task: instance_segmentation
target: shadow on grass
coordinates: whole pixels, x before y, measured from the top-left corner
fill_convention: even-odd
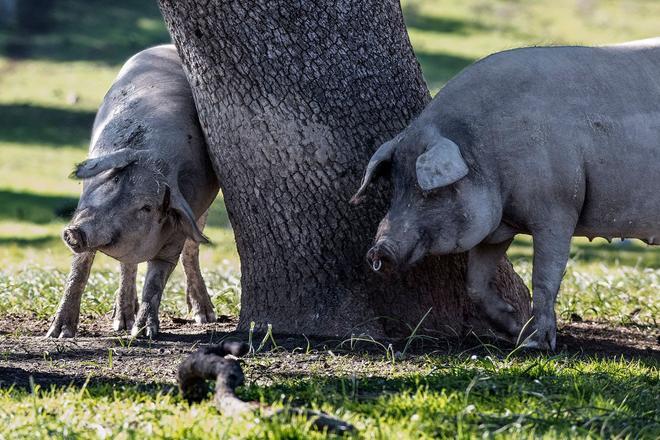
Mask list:
[[[327,404],[368,416],[402,417],[402,411],[422,411],[424,420],[437,422],[436,435],[454,437],[457,415],[465,425],[493,431],[517,424],[534,429],[535,437],[542,433],[573,432],[574,427],[580,427],[579,432],[591,431],[607,437],[623,431],[660,430],[654,398],[657,381],[650,376],[638,375],[628,376],[619,372],[586,372],[577,376],[546,366],[547,360],[528,365],[525,370],[511,369],[489,370],[480,366],[451,365],[451,360],[446,368],[438,367],[428,375],[416,374],[401,378],[378,376],[356,378],[346,374],[341,377],[303,373],[289,376],[280,382],[266,387],[249,385],[240,392],[242,399],[280,402],[283,396],[293,398],[292,405],[307,406]],[[453,402],[450,398],[446,405],[434,406],[434,399],[443,401],[446,395],[460,396],[463,402]],[[625,402],[625,407],[613,408],[609,405],[593,406],[593,401],[614,402]],[[464,411],[469,403],[473,411]]]
[[[280,372],[274,373],[259,368],[247,374],[248,385],[238,389],[239,398],[271,404],[283,401],[302,407],[322,406],[346,409],[356,415],[369,418],[402,419],[416,413],[424,422],[426,430],[431,423],[435,435],[453,437],[457,425],[481,431],[532,429],[536,437],[546,432],[552,436],[591,433],[607,437],[621,433],[656,432],[660,430],[656,404],[657,379],[649,375],[626,373],[623,368],[609,365],[576,372],[569,359],[553,359],[560,362],[554,365],[546,358],[506,368],[496,368],[486,359],[469,362],[455,359],[436,359],[434,368],[428,373],[417,372],[397,377],[387,374],[387,369],[369,376],[348,374],[345,369],[334,374],[330,369],[320,373],[301,371],[296,359],[291,360],[291,372],[282,371],[282,359],[277,358],[275,368]],[[22,368],[0,367],[0,389],[12,387],[19,392],[30,392],[36,384],[43,390],[85,387],[87,395],[93,398],[126,396],[132,400],[141,395],[154,397],[161,394],[178,393],[173,385],[161,382],[130,381],[96,375],[88,379],[80,374],[69,374],[29,371]],[[254,380],[265,372],[269,385],[255,385]]]
[[[77,207],[78,199],[73,197],[44,195],[29,193],[16,192],[5,190],[0,190],[0,220],[14,220],[39,224],[45,224],[56,221],[61,221],[69,219]]]
[[[657,371],[660,361],[657,350],[639,350],[613,340],[597,340],[593,327],[580,332],[560,330],[559,343],[568,347],[558,354],[523,352],[506,357],[508,350],[497,350],[471,338],[454,341],[451,347],[409,352],[407,356],[388,362],[384,351],[373,352],[368,345],[350,349],[336,341],[280,335],[274,336],[280,347],[244,359],[248,386],[238,390],[241,398],[272,403],[286,401],[298,406],[324,406],[336,409],[343,408],[360,417],[372,418],[376,415],[396,420],[419,414],[438,436],[451,436],[455,431],[457,420],[462,419],[466,428],[494,430],[520,424],[534,433],[565,434],[587,432],[609,436],[627,429],[632,433],[660,428],[657,413],[658,378],[647,371]],[[135,340],[130,345],[102,337],[80,337],[73,343],[46,341],[21,334],[19,343],[12,343],[10,335],[2,352],[4,362],[16,367],[0,368],[0,389],[14,387],[28,393],[33,382],[44,390],[83,386],[90,372],[89,364],[101,365],[113,347],[118,351],[115,365],[98,368],[86,388],[92,397],[114,396],[118,393],[128,399],[174,392],[174,387],[153,379],[152,370],[170,376],[183,353],[207,343],[218,343],[227,338],[248,341],[248,334],[219,331],[184,334],[177,333],[162,332],[156,340]],[[135,370],[136,366],[148,365],[146,375]],[[52,370],[54,366],[67,365],[66,373]],[[268,385],[253,385],[266,376]],[[352,361],[360,372],[351,375]],[[254,334],[255,347],[263,336]],[[394,352],[400,351],[400,341],[394,345]],[[133,379],[117,377],[118,373]]]
[[[432,53],[420,51],[416,51],[417,58],[421,65],[424,77],[430,90],[434,91],[442,86],[459,72],[474,62],[474,58],[471,58],[443,53]]]
[[[447,17],[443,17],[432,15],[422,15],[408,8],[404,8],[404,14],[406,26],[408,30],[413,30],[428,31],[436,33],[443,33],[465,35],[476,33],[482,33],[494,28],[478,21],[470,21]]]
[[[523,32],[515,26],[511,25],[507,20],[502,17],[498,17],[494,23],[491,16],[491,24],[480,20],[486,17],[481,14],[473,14],[472,16],[477,18],[464,20],[445,16],[423,14],[414,6],[409,3],[403,9],[406,26],[408,30],[422,31],[440,34],[454,34],[462,36],[467,36],[475,34],[500,33],[508,34],[514,36],[518,39],[533,40],[535,36]]]
[[[0,220],[13,220],[38,224],[45,224],[57,221],[66,221],[70,219],[78,204],[78,198],[73,197],[45,195],[23,192],[16,192],[8,190],[0,190]],[[223,199],[219,197],[213,204],[210,209],[208,225],[216,227],[231,228]],[[15,239],[16,243],[20,243],[21,239]],[[37,245],[42,244],[38,241],[33,243]],[[0,246],[4,242],[0,238]],[[24,245],[32,245],[27,241]]]
[[[169,43],[170,39],[155,1],[114,0],[110,2],[102,0],[58,0],[55,4],[52,13],[50,26],[40,32],[23,33],[6,29],[0,29],[0,55],[18,59],[42,59],[67,62],[79,60],[101,62],[110,65],[118,65],[140,50],[158,44]]]
[[[12,387],[20,390],[31,391],[33,384],[38,386],[43,390],[47,390],[53,387],[71,387],[82,388],[87,383],[88,377],[82,374],[68,374],[48,372],[31,371],[14,367],[0,367],[0,389]],[[111,395],[118,389],[129,388],[136,391],[151,394],[175,392],[176,388],[171,384],[163,382],[143,382],[120,380],[113,378],[105,378],[101,376],[96,376],[88,380],[92,387],[86,388],[89,395],[93,397]]]
[[[41,236],[39,237],[29,238],[7,237],[0,237],[0,247],[9,246],[26,247],[45,248],[52,247],[55,243],[59,243],[60,238],[56,236]]]
[[[44,145],[57,147],[62,146],[69,146],[87,148],[95,115],[94,112],[71,109],[42,107],[26,104],[0,104],[0,142],[11,142],[15,143]]]

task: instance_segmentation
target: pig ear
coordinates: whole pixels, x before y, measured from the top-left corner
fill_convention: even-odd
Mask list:
[[[89,178],[111,169],[118,169],[123,168],[137,161],[148,153],[143,150],[136,150],[128,148],[123,148],[112,153],[99,157],[88,159],[77,165],[71,177],[82,179]]]
[[[169,214],[170,207],[171,203],[171,190],[169,186],[166,186],[164,195],[161,207],[160,208],[161,214],[163,218]]]
[[[466,175],[469,171],[457,145],[447,138],[441,137],[439,140],[429,145],[426,151],[417,158],[416,165],[416,173],[419,186],[426,191],[446,186],[457,181]]]
[[[170,210],[174,211],[177,223],[186,236],[188,238],[198,243],[202,243],[206,244],[210,243],[207,237],[203,235],[202,231],[198,227],[196,219],[192,210],[186,200],[178,190],[173,190],[170,197]],[[171,191],[169,187],[168,187],[167,191]]]
[[[350,203],[356,205],[360,203],[368,186],[373,179],[376,173],[382,164],[390,161],[396,146],[395,140],[391,140],[381,145],[372,156],[366,168],[365,174],[362,180],[361,185],[355,195],[351,198]]]

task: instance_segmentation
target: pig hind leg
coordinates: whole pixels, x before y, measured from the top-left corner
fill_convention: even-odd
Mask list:
[[[477,304],[494,327],[514,338],[519,334],[521,327],[517,321],[514,308],[498,295],[493,285],[498,265],[513,239],[509,239],[503,242],[494,244],[482,243],[469,251],[468,256],[467,285],[467,293],[471,300]]]
[[[216,322],[216,317],[211,299],[209,295],[201,272],[199,260],[199,244],[191,240],[186,240],[181,256],[181,260],[186,277],[186,296],[189,312],[192,312],[195,320],[197,324]],[[208,215],[208,210],[197,222],[200,231],[204,229]]]
[[[87,253],[75,254],[73,257],[70,272],[68,276],[64,294],[62,298],[55,316],[46,336],[56,338],[69,338],[75,336],[79,319],[81,299],[88,280],[95,256],[95,252],[85,252]]]
[[[115,302],[113,312],[113,328],[115,331],[126,330],[130,330],[134,323],[136,314],[138,310],[137,291],[136,286],[137,264],[127,264],[121,263],[121,274],[120,285],[115,296]]]

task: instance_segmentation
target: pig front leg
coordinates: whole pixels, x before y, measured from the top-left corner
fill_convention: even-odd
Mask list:
[[[191,240],[186,240],[180,259],[182,263],[186,277],[186,298],[188,306],[188,311],[193,313],[194,318],[197,324],[216,322],[216,317],[212,302],[207,290],[206,285],[201,272],[199,260],[199,244]],[[208,210],[197,222],[200,231],[204,229],[208,215]]]
[[[95,256],[95,252],[85,252],[87,253],[74,254],[64,293],[53,321],[45,337],[58,338],[70,338],[75,336],[79,319],[81,298],[88,280]]]
[[[152,260],[148,262],[148,267],[140,305],[137,314],[136,320],[131,331],[132,336],[142,336],[152,338],[158,334],[159,328],[159,320],[158,313],[163,291],[168,279],[175,267],[175,264],[164,260]]]
[[[554,226],[550,229],[533,232],[533,270],[532,277],[533,307],[532,311],[534,332],[527,340],[524,345],[530,348],[545,350],[554,350],[556,346],[556,335],[557,327],[554,306],[569,256],[573,227]]]
[[[511,243],[512,239],[507,240],[497,244],[481,243],[468,252],[468,265],[466,286],[468,295],[473,302],[477,304],[494,327],[514,338],[519,334],[521,327],[517,321],[514,308],[498,295],[493,285],[498,265]]]
[[[113,330],[118,331],[131,329],[135,321],[135,317],[138,309],[137,292],[136,288],[137,264],[127,264],[121,263],[121,272],[120,285],[115,296],[115,302],[113,310]]]

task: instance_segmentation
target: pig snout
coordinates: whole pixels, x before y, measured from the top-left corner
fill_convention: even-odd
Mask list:
[[[86,222],[78,223],[76,222],[66,227],[62,234],[62,239],[71,250],[76,253],[86,252],[100,249],[112,245],[118,234],[112,235],[111,230],[107,227],[101,228],[93,223]]]
[[[391,245],[386,242],[382,241],[375,244],[367,253],[366,259],[371,268],[375,272],[387,272],[397,265],[397,259]]]
[[[79,227],[68,227],[64,230],[63,235],[63,240],[73,251],[77,253],[81,252],[86,249],[87,245],[87,237],[84,231]]]

